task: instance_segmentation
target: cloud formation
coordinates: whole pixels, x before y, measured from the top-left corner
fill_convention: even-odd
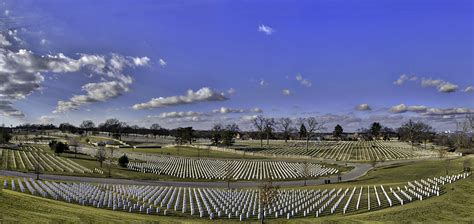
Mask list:
[[[222,107],[218,109],[215,109],[211,112],[216,113],[224,114],[235,113],[262,113],[263,111],[263,110],[259,108],[245,109],[236,109],[230,108]]]
[[[440,79],[422,78],[421,85],[424,87],[436,87],[439,92],[448,93],[454,92],[458,90],[458,85],[453,84],[449,82]]]
[[[164,67],[168,64],[167,63],[164,59],[160,58],[159,61],[160,66]]]
[[[54,120],[55,122],[55,117],[53,116],[44,115],[40,117],[39,120],[40,123],[43,124],[47,125],[48,124],[53,124]]]
[[[467,93],[474,92],[474,86],[468,86],[462,91]]]
[[[396,85],[401,85],[406,81],[409,79],[407,75],[406,74],[402,74],[397,80],[392,83]]]
[[[117,97],[130,90],[130,85],[134,82],[131,76],[123,74],[122,70],[127,67],[146,66],[150,59],[147,57],[126,57],[116,54],[112,54],[110,58],[106,58],[105,56],[91,55],[84,55],[78,60],[83,60],[87,62],[93,62],[89,68],[96,73],[104,76],[104,81],[95,83],[89,83],[80,88],[86,93],[82,95],[75,95],[66,101],[59,101],[56,108],[52,113],[60,113],[78,109],[81,106],[96,102],[102,102]],[[68,58],[67,63],[75,63],[76,60]],[[63,66],[65,63],[59,63],[58,66]],[[77,70],[78,70],[83,66],[78,66]]]
[[[393,113],[397,113],[414,112],[423,112],[427,110],[427,107],[423,106],[407,106],[404,104],[398,104],[400,105],[396,105],[390,108],[389,111]]]
[[[459,89],[459,86],[450,82],[440,79],[436,79],[421,77],[421,83],[420,81],[421,86],[426,88],[428,87],[432,87],[436,88],[438,92],[446,93],[450,93],[455,92]],[[410,77],[404,74],[402,74],[397,80],[393,82],[396,85],[401,85],[405,83],[407,81],[417,82],[418,84],[418,78],[419,77],[415,76]],[[474,87],[470,86],[467,86],[463,91],[463,92],[467,92],[474,91]]]
[[[306,79],[303,78],[301,74],[297,74],[295,78],[300,84],[306,87],[310,87],[312,86],[312,82],[310,80]]]
[[[283,95],[287,95],[285,96],[291,95],[291,91],[288,89],[283,89],[282,91]]]
[[[371,109],[371,107],[367,104],[363,103],[365,104],[360,104],[356,106],[356,110],[359,111],[370,111]]]
[[[423,116],[454,116],[469,115],[474,114],[474,109],[466,108],[432,108],[421,105],[415,106],[407,106],[404,104],[400,104],[392,107],[389,111],[393,113],[400,113],[413,112]]]
[[[190,104],[200,102],[220,101],[229,100],[223,93],[218,93],[212,90],[208,87],[204,87],[195,92],[191,89],[187,91],[186,95],[154,98],[147,102],[133,105],[134,110],[148,109],[160,107],[181,105]]]
[[[204,115],[203,113],[192,111],[182,112],[184,111],[178,112],[179,111],[174,111],[172,112],[164,112],[160,114],[157,116],[148,116],[148,118],[158,118],[162,119],[171,118],[178,118],[189,117],[200,116]]]
[[[272,35],[275,31],[272,27],[264,25],[265,24],[261,24],[258,28],[258,31],[263,33],[267,35]]]
[[[90,83],[83,86],[81,90],[86,91],[86,95],[80,95],[74,96],[68,101],[59,101],[57,107],[53,112],[63,112],[76,109],[80,106],[91,102],[104,101],[108,99],[119,95],[124,92],[128,91],[128,85],[132,83],[132,77],[120,73],[125,66],[141,66],[146,64],[150,60],[146,57],[141,58],[125,57],[117,54],[113,54],[108,58],[103,55],[80,54],[77,59],[72,58],[60,53],[52,55],[39,55],[27,49],[15,49],[20,45],[21,39],[18,38],[16,30],[9,30],[9,32],[0,32],[0,100],[1,102],[0,113],[6,116],[20,117],[24,117],[23,113],[12,106],[13,102],[26,98],[27,96],[40,89],[42,84],[45,80],[43,73],[53,73],[57,74],[87,71],[96,74],[100,74],[105,81],[98,83]]]

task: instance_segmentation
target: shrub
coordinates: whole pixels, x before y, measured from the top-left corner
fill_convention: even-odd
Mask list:
[[[129,160],[127,156],[125,155],[123,155],[123,156],[119,158],[118,162],[121,167],[127,167],[127,165],[129,162]]]

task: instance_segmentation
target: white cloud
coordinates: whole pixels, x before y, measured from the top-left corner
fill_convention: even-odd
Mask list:
[[[267,35],[272,35],[275,31],[272,27],[264,25],[265,24],[261,24],[258,28],[258,31],[261,32],[265,33]]]
[[[203,113],[191,111],[183,112],[179,112],[175,111],[173,112],[164,112],[160,114],[157,116],[148,116],[148,118],[158,118],[162,119],[171,118],[175,118],[192,117],[200,116],[204,115]]]
[[[117,97],[130,90],[129,86],[133,83],[132,77],[121,73],[123,69],[128,66],[145,66],[149,61],[149,57],[126,57],[116,54],[112,54],[110,58],[107,61],[104,56],[90,55],[82,55],[80,60],[84,63],[91,64],[95,66],[92,70],[99,74],[103,74],[110,80],[102,79],[102,82],[94,83],[89,83],[81,87],[86,94],[84,95],[75,95],[67,101],[59,101],[57,106],[53,113],[58,113],[76,110],[81,106],[96,102],[102,102]]]
[[[449,93],[457,91],[458,87],[457,85],[451,83],[440,79],[422,78],[421,85],[424,87],[436,87],[439,93],[440,92]]]
[[[150,60],[148,57],[136,57],[132,58],[132,59],[135,66],[142,66],[147,65]]]
[[[406,81],[409,79],[407,75],[405,74],[403,74],[395,81],[394,82],[395,85],[401,85]]]
[[[474,109],[464,108],[431,108],[424,106],[418,105],[420,106],[407,106],[404,104],[398,104],[400,105],[393,106],[390,110],[390,112],[395,113],[399,113],[412,112],[425,116],[456,116],[461,115],[474,114]]]
[[[442,108],[444,109],[438,108],[429,108],[421,115],[435,116],[439,116],[458,115],[474,115],[474,109],[464,108]]]
[[[17,117],[19,118],[24,117],[24,114],[19,110],[13,107],[11,101],[1,100],[0,101],[0,115],[11,117]]]
[[[159,61],[160,66],[164,67],[168,64],[167,63],[164,59],[160,58]]]
[[[105,56],[99,55],[94,55],[80,54],[78,59],[70,58],[61,53],[54,55],[37,55],[32,52],[25,49],[21,49],[17,51],[11,50],[7,48],[0,48],[0,100],[12,102],[26,97],[35,91],[41,89],[41,84],[45,79],[41,73],[66,73],[75,72],[83,70],[87,70],[97,74],[103,75],[104,79],[110,79],[116,82],[120,82],[122,86],[127,85],[131,83],[131,77],[121,74],[120,70],[124,65],[118,65],[122,62],[115,60],[115,59],[124,57],[113,54],[108,64]],[[93,85],[89,85],[83,86],[83,90],[88,91],[98,92],[97,88],[92,89]],[[68,105],[71,110],[73,105],[83,105],[73,102],[68,104],[62,101],[60,106]],[[57,111],[65,111],[65,107],[57,108]],[[107,87],[106,85],[94,85],[99,86]],[[75,96],[74,99],[80,98],[79,96]]]
[[[214,109],[213,112],[214,113],[226,114],[233,113],[262,113],[263,111],[263,110],[259,108],[245,109],[236,109],[230,108],[222,107],[218,109]]]
[[[291,91],[288,89],[283,89],[282,91],[283,95],[288,95],[286,96],[291,95]]]
[[[40,44],[42,45],[46,45],[48,42],[48,40],[47,40],[43,38],[43,39],[40,40]]]
[[[296,77],[295,77],[298,82],[302,85],[307,87],[311,87],[312,86],[312,82],[309,80],[303,78],[301,74],[297,74]]]
[[[462,91],[468,93],[470,92],[473,92],[474,90],[474,86],[468,86]]]
[[[244,115],[246,116],[242,116],[240,119],[240,121],[245,122],[249,122],[255,119],[255,117],[256,119],[258,115]]]
[[[371,107],[367,104],[359,104],[356,108],[356,110],[361,111],[367,111],[371,110]]]
[[[215,92],[207,87],[203,87],[197,91],[189,90],[187,91],[186,95],[178,96],[174,96],[154,98],[147,102],[133,105],[133,108],[137,110],[144,109],[149,109],[159,107],[169,106],[173,106],[208,101],[223,101],[228,99],[224,94]]]
[[[233,88],[229,88],[227,91],[228,94],[234,94],[235,93],[235,89]]]
[[[259,85],[262,86],[267,86],[268,84],[264,79],[260,79]]]
[[[87,94],[83,95],[75,95],[68,100],[70,101],[59,101],[56,108],[52,113],[59,113],[73,110],[77,110],[81,106],[96,102],[102,102],[112,98],[118,97],[124,93],[129,91],[128,85],[132,83],[131,78],[128,82],[114,81],[103,82],[95,83],[89,83],[83,86],[82,89]]]
[[[0,33],[0,46],[4,47],[9,46],[13,45],[9,42],[11,41],[8,41],[6,36]]]
[[[55,122],[55,117],[53,116],[44,115],[42,116],[38,119],[41,124],[53,124],[54,120]]]
[[[396,105],[392,107],[391,107],[389,111],[393,113],[397,113],[414,112],[423,112],[427,110],[427,108],[428,107],[419,105],[413,106],[407,106],[404,104],[398,104],[400,105]]]
[[[438,86],[438,90],[439,92],[443,92],[448,93],[457,91],[458,87],[457,85],[447,82],[445,83],[441,84],[443,85]]]
[[[4,10],[4,14],[5,16],[9,16],[11,12],[10,10]]]

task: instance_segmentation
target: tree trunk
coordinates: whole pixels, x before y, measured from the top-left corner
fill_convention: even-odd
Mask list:
[[[269,134],[267,132],[267,147],[269,144]]]
[[[261,148],[263,148],[263,137],[261,134],[260,136]]]

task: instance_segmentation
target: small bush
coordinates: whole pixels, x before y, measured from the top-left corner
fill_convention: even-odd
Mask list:
[[[123,156],[119,158],[118,162],[121,167],[127,167],[127,166],[129,162],[129,161],[128,157],[125,155],[123,155]]]

